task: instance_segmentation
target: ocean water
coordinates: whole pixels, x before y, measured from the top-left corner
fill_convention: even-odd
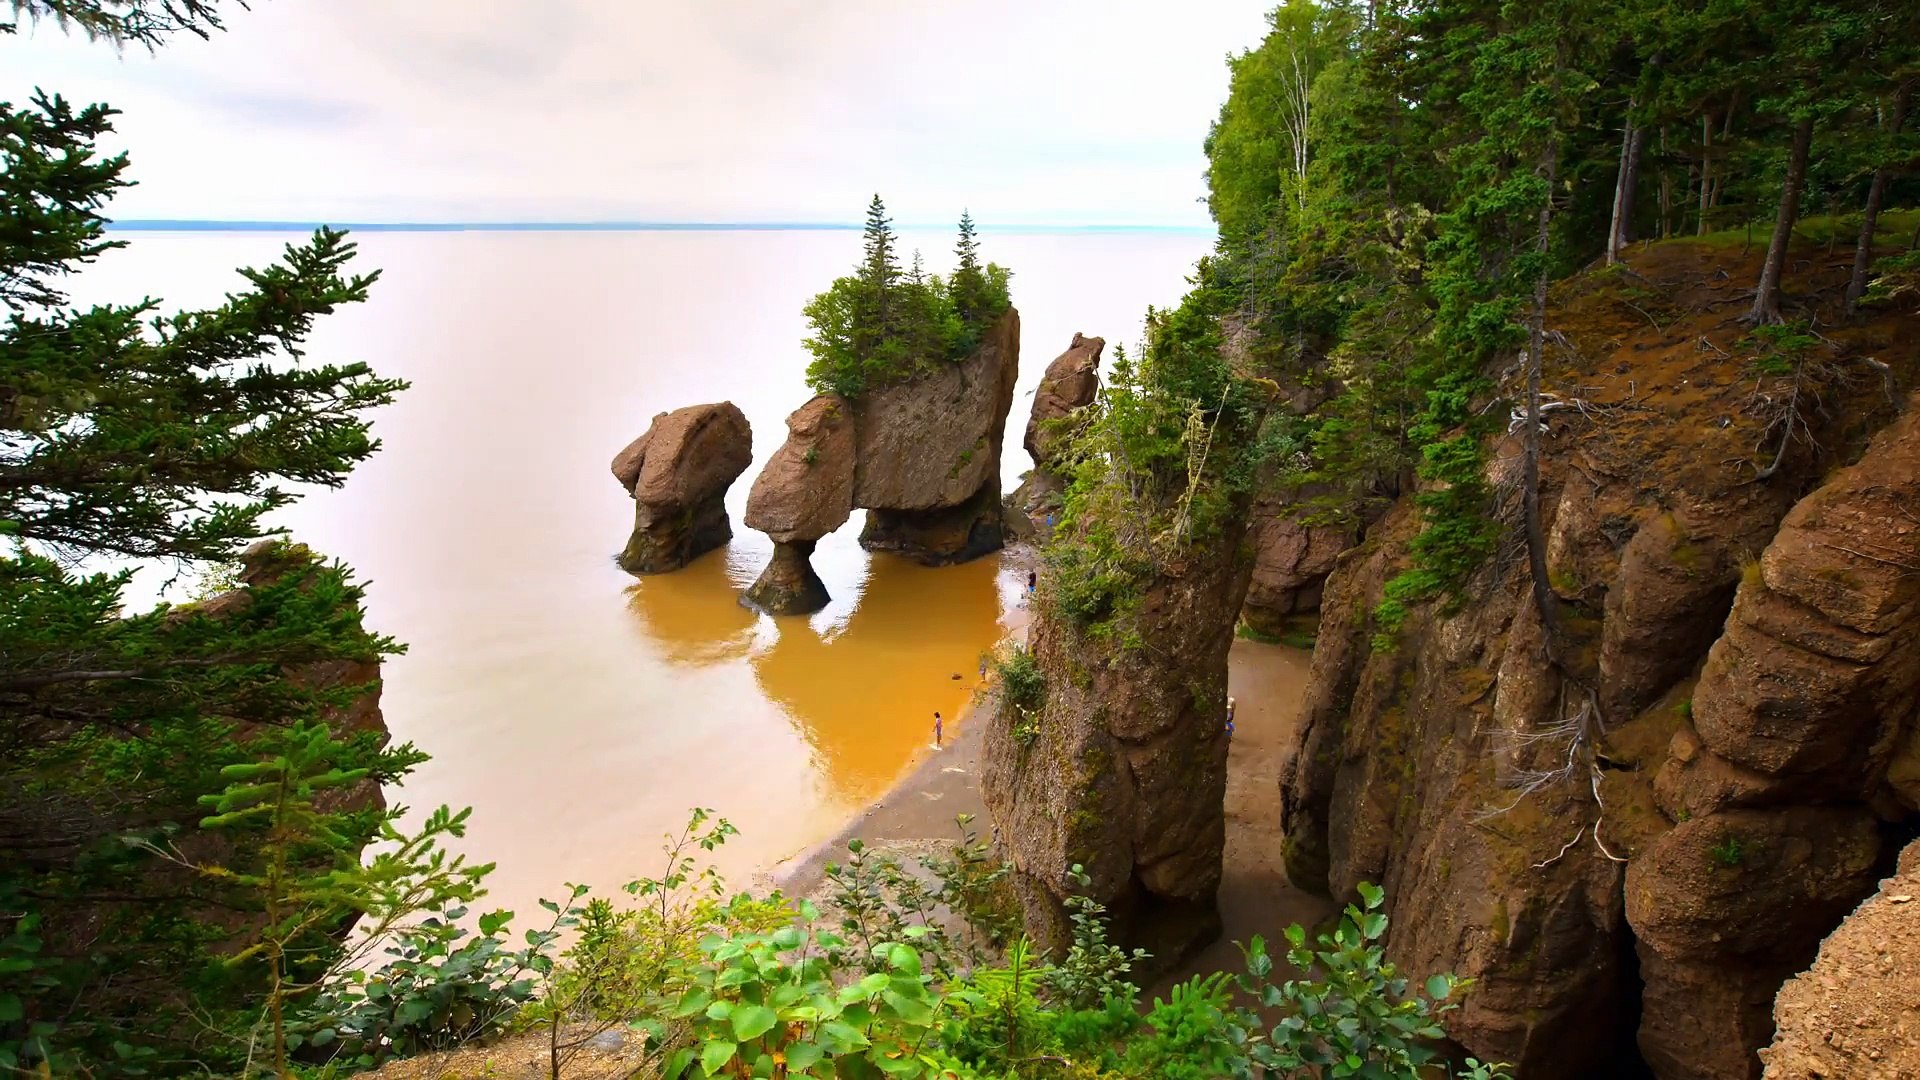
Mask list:
[[[739,520],[752,477],[785,437],[784,416],[805,400],[802,304],[859,258],[857,231],[365,233],[358,265],[382,271],[370,302],[323,319],[309,349],[312,362],[362,361],[414,385],[374,420],[384,448],[342,488],[313,493],[282,518],[294,538],[348,562],[369,585],[368,623],[409,646],[385,665],[383,707],[391,732],[434,756],[388,798],[419,813],[443,803],[475,808],[464,851],[497,865],[489,903],[525,912],[572,881],[604,890],[660,869],[659,842],[697,805],[729,818],[742,832],[716,860],[736,881],[827,836],[926,752],[934,710],[954,719],[975,689],[980,654],[996,641],[1022,589],[997,558],[932,570],[859,549],[860,514],[820,545],[814,561],[835,601],[813,617],[763,617],[736,603],[772,548]],[[985,254],[1010,268],[1023,324],[1021,375],[1002,460],[1009,488],[1031,464],[1019,444],[1039,375],[1077,331],[1134,344],[1148,304],[1172,304],[1211,238],[1187,233],[986,233]],[[632,504],[608,472],[608,461],[660,411],[724,398],[738,404],[753,426],[755,463],[729,493],[735,539],[679,574],[636,579],[613,564],[631,526]],[[166,309],[210,304],[244,285],[234,268],[271,262],[290,234],[139,232],[72,282],[75,303],[161,298]],[[907,232],[902,241],[944,271],[951,237]],[[163,575],[152,573],[135,596],[152,595]]]

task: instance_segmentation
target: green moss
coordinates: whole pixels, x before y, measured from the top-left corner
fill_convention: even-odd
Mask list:
[[[1284,636],[1267,632],[1242,621],[1236,628],[1236,636],[1262,644],[1271,645],[1281,644]]]

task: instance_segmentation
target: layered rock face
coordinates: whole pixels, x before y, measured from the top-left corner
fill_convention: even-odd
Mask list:
[[[1772,1007],[1776,1030],[1771,1047],[1761,1050],[1764,1080],[1905,1080],[1920,1076],[1920,929],[1920,844],[1919,840],[1906,848],[1893,875],[1881,882],[1879,890],[1851,914],[1823,941],[1812,967],[1784,984]]]
[[[1864,457],[1796,505],[1741,586],[1723,632],[1712,647],[1692,698],[1691,721],[1678,731],[1655,785],[1661,809],[1679,822],[1627,870],[1626,912],[1638,939],[1648,1004],[1639,1034],[1642,1050],[1662,1075],[1744,1078],[1754,1074],[1750,1050],[1770,1037],[1773,988],[1808,961],[1816,942],[1872,885],[1881,840],[1874,806],[1891,819],[1920,811],[1914,792],[1889,785],[1889,766],[1911,737],[1920,687],[1920,507],[1920,401],[1917,396],[1902,418],[1876,438]]]
[[[1626,332],[1603,292],[1550,313],[1574,347],[1548,357],[1597,404],[1632,399],[1624,410],[1558,416],[1542,462],[1548,569],[1559,604],[1559,665],[1550,663],[1521,553],[1498,555],[1468,583],[1462,604],[1419,608],[1385,649],[1372,616],[1421,522],[1403,498],[1329,576],[1299,741],[1282,786],[1287,871],[1295,884],[1347,897],[1362,880],[1385,886],[1393,920],[1388,954],[1416,977],[1448,969],[1478,982],[1447,1030],[1480,1058],[1511,1062],[1519,1076],[1603,1077],[1620,1056],[1643,1058],[1661,1080],[1747,1080],[1758,1075],[1773,994],[1884,870],[1886,834],[1913,828],[1920,760],[1915,713],[1920,673],[1920,401],[1897,418],[1872,379],[1828,383],[1828,412],[1809,420],[1817,454],[1798,446],[1772,478],[1754,481],[1754,445],[1776,446],[1770,413],[1785,398],[1758,394],[1738,336],[1716,312],[1709,254],[1681,251],[1678,283],[1669,295],[1693,313],[1655,333]],[[1906,335],[1880,328],[1838,330],[1837,367],[1863,352],[1911,365]],[[1491,480],[1515,512],[1518,445],[1497,445]],[[1859,460],[1823,478],[1834,458]]]
[[[614,457],[610,470],[636,502],[635,527],[619,560],[621,567],[636,573],[662,573],[676,570],[731,539],[731,525],[723,502],[727,489],[752,461],[751,429],[743,413],[730,402],[692,406],[656,415],[648,430]]]
[[[1069,895],[1089,894],[1108,906],[1116,940],[1149,949],[1160,966],[1170,966],[1217,937],[1221,926],[1215,900],[1222,873],[1227,744],[1224,726],[1228,651],[1252,564],[1242,553],[1247,517],[1244,505],[1189,560],[1156,576],[1147,586],[1137,622],[1138,648],[1111,638],[1094,641],[1042,605],[1030,627],[1029,646],[1048,680],[1032,736],[1016,731],[1021,721],[1004,706],[987,731],[981,792],[1014,867],[1029,932],[1043,949],[1062,950],[1072,937],[1062,904]],[[1092,883],[1082,889],[1068,878],[1073,865],[1082,864]]]
[[[789,418],[789,441],[756,479],[748,504],[747,524],[767,532],[777,545],[773,562],[744,599],[776,615],[806,613],[823,607],[829,598],[807,561],[815,541],[842,525],[854,507],[869,510],[860,543],[869,550],[890,551],[932,567],[962,562],[999,550],[1005,542],[1000,485],[1000,451],[1018,372],[1019,315],[1011,308],[985,330],[980,346],[966,358],[849,401],[832,395],[814,398]]]

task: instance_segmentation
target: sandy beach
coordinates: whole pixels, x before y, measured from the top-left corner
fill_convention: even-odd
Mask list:
[[[1162,980],[1162,986],[1202,971],[1239,969],[1242,957],[1236,943],[1258,934],[1273,942],[1291,922],[1310,926],[1336,910],[1329,901],[1295,888],[1287,881],[1281,863],[1279,780],[1299,717],[1311,656],[1306,650],[1237,639],[1229,656],[1229,690],[1236,701],[1235,731],[1229,757],[1225,867],[1219,898],[1225,929],[1222,938]],[[988,826],[978,784],[986,723],[982,700],[976,697],[937,751],[930,747],[899,783],[846,824],[836,835],[764,870],[755,883],[803,896],[820,886],[825,865],[847,858],[847,841],[856,838],[870,842],[948,841],[957,838],[955,815],[974,815],[976,831],[986,835]],[[1027,613],[1023,606],[1011,620],[1010,639],[1024,643]]]

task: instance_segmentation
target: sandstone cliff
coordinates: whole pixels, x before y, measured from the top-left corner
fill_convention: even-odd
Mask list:
[[[1873,884],[1890,822],[1910,821],[1916,805],[1902,790],[1914,744],[1920,550],[1920,405],[1912,404],[1867,447],[1865,435],[1898,413],[1881,377],[1913,375],[1916,328],[1896,318],[1825,331],[1785,362],[1732,322],[1717,253],[1672,244],[1637,256],[1633,270],[1663,299],[1628,302],[1604,279],[1575,280],[1557,289],[1548,322],[1566,341],[1549,354],[1549,387],[1561,397],[1542,464],[1550,582],[1560,601],[1562,667],[1551,665],[1517,540],[1478,573],[1462,602],[1415,612],[1390,647],[1376,648],[1370,613],[1406,559],[1417,516],[1403,499],[1328,579],[1299,745],[1282,788],[1288,871],[1295,884],[1347,896],[1361,880],[1385,884],[1394,919],[1389,954],[1417,975],[1447,969],[1479,981],[1448,1030],[1478,1056],[1514,1062],[1520,1076],[1599,1077],[1620,1057],[1642,1057],[1662,1080],[1757,1077],[1773,991]],[[1498,444],[1493,469],[1503,521],[1517,521],[1517,445]],[[1795,442],[1772,475],[1756,477],[1790,429]],[[1788,411],[1797,393],[1819,394],[1819,406]]]
[[[1783,986],[1772,1009],[1777,1028],[1772,1046],[1761,1051],[1765,1080],[1909,1080],[1920,1075],[1920,840],[1908,845],[1893,875],[1880,883],[1879,892],[1857,908],[1822,944],[1813,965]]]
[[[610,471],[636,502],[635,525],[627,546],[618,559],[624,568],[635,573],[660,573],[674,571],[731,539],[731,527],[723,501],[728,487],[752,461],[751,429],[743,413],[730,402],[689,406],[655,416],[648,430],[614,457]]]
[[[812,612],[824,606],[829,597],[808,562],[815,541],[842,525],[854,507],[869,510],[860,543],[870,550],[893,552],[930,566],[963,562],[1000,549],[1004,543],[1000,477],[1001,448],[1018,373],[1019,315],[1011,308],[988,327],[974,352],[960,361],[938,365],[911,379],[883,386],[851,401],[830,395],[815,398],[788,418],[789,438],[756,479],[748,503],[747,524],[767,532],[777,546],[768,568],[743,599],[776,615]]]
[[[1201,474],[1137,472],[1117,456],[1089,486],[1067,530],[1049,544],[1028,638],[1036,675],[1028,701],[1004,696],[985,733],[981,793],[1009,855],[1029,934],[1042,949],[1061,950],[1072,936],[1063,903],[1074,894],[1089,895],[1107,907],[1116,941],[1151,951],[1156,967],[1172,966],[1219,935],[1217,900],[1225,842],[1227,656],[1253,564],[1246,541],[1252,494],[1242,486],[1246,459],[1215,453]],[[1214,446],[1249,446],[1271,403],[1273,385],[1232,369],[1204,339],[1165,347],[1163,363],[1180,388],[1160,391],[1172,397],[1199,380],[1225,378],[1236,400]],[[1133,552],[1137,557],[1116,564],[1113,551]],[[1084,867],[1085,883],[1073,881],[1074,866]],[[1204,525],[1187,516],[1202,505]]]

